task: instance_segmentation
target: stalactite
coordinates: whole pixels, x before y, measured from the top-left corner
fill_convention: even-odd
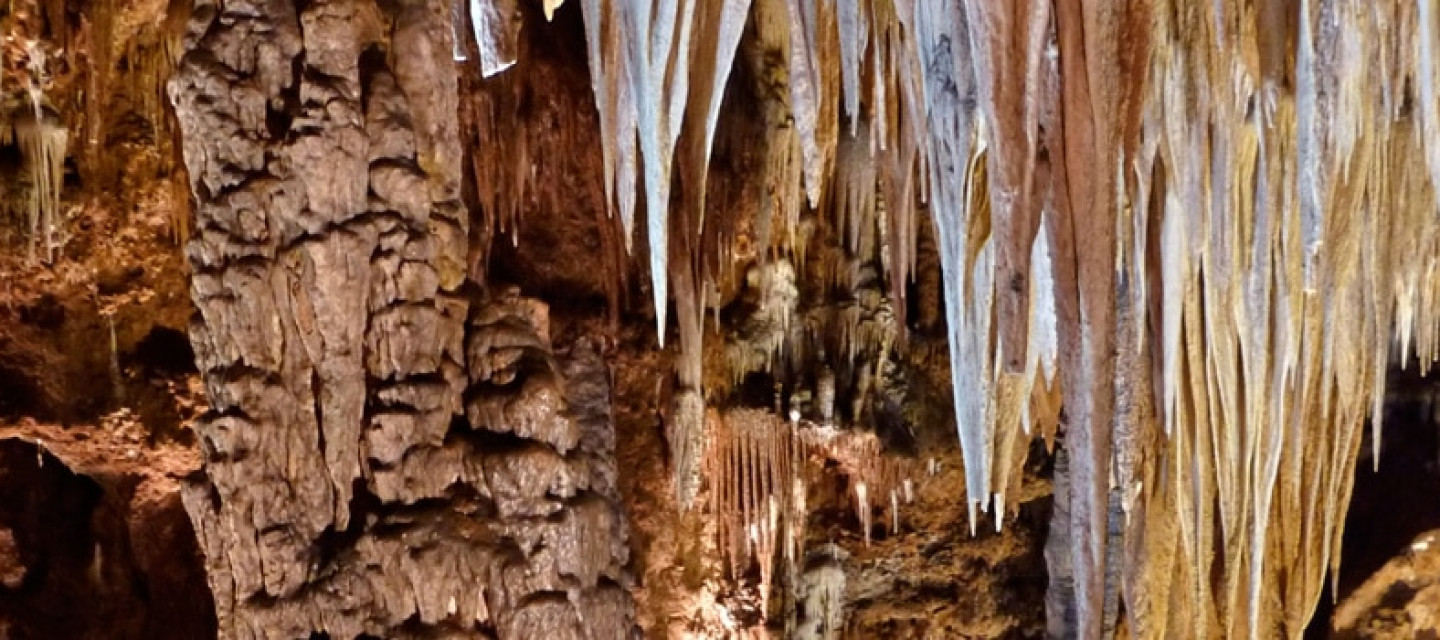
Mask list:
[[[1440,355],[1440,237],[1435,192],[1440,176],[1437,14],[1435,2],[1332,0],[1184,3],[1177,0],[1063,1],[999,6],[960,0],[760,0],[706,5],[656,0],[622,7],[593,0],[584,4],[594,86],[605,139],[608,200],[631,229],[637,134],[645,165],[654,301],[663,337],[669,280],[685,262],[687,318],[717,303],[725,235],[712,232],[704,187],[726,74],[740,38],[733,27],[749,11],[757,44],[751,54],[768,129],[762,204],[752,225],[762,265],[793,264],[798,281],[856,295],[833,310],[801,309],[800,331],[769,321],[765,341],[726,345],[729,379],[786,362],[812,376],[826,364],[845,382],[883,368],[870,349],[888,349],[903,326],[907,279],[919,278],[921,326],[938,324],[942,297],[967,503],[972,513],[994,503],[998,526],[1029,435],[1054,440],[1064,397],[1067,514],[1053,523],[1074,571],[1067,630],[1088,639],[1108,630],[1121,597],[1130,631],[1189,635],[1298,633],[1334,564],[1362,423],[1381,429],[1380,397],[1394,339],[1400,363],[1416,356],[1423,371]],[[744,497],[759,482],[773,495],[786,483],[754,467],[741,450],[722,449],[743,490],[721,494],[745,523],[725,530],[738,543],[774,532],[768,498]],[[677,136],[688,141],[680,150],[682,223],[670,224],[669,173]],[[916,212],[931,212],[941,279],[933,278]],[[699,332],[682,319],[682,358],[693,371]],[[1161,577],[1177,585],[1168,601],[1140,594]],[[867,478],[864,493],[880,503],[896,497]],[[868,296],[881,272],[890,294],[881,304]],[[821,418],[829,415],[824,391],[815,397]]]
[[[838,29],[838,43],[843,92],[844,116],[850,121],[849,135],[854,138],[859,136],[862,55],[869,36],[870,25],[868,17],[871,2],[857,0],[853,2],[836,2],[836,18]]]
[[[698,9],[692,0],[647,0],[640,2],[587,1],[583,4],[593,85],[604,138],[607,194],[619,200],[628,246],[633,226],[633,132],[638,135],[643,164],[652,287],[658,339],[664,345],[669,291],[668,275],[670,186],[672,162],[691,95],[692,63],[709,66],[706,81],[692,85],[701,95],[693,98],[705,105],[707,129],[713,135],[713,118],[719,104],[719,88],[724,86],[738,38],[736,17],[743,14],[743,4],[726,2],[715,15],[712,3]],[[708,154],[709,139],[703,144]]]
[[[808,513],[805,502],[806,488],[821,478],[821,461],[832,460],[849,479],[863,537],[868,545],[873,514],[870,498],[889,496],[890,511],[881,515],[898,524],[898,494],[910,468],[902,460],[882,454],[879,440],[871,433],[850,432],[806,421],[790,424],[769,412],[742,408],[722,413],[711,408],[705,418],[713,440],[707,450],[704,465],[710,512],[717,516],[720,548],[733,578],[738,578],[755,562],[761,575],[760,592],[768,597],[775,579],[773,571],[777,561],[784,561],[791,586],[796,584]]]
[[[934,225],[927,222],[920,225],[916,234],[915,265],[916,297],[915,304],[917,313],[913,323],[923,331],[933,330],[940,325],[941,316],[943,279]]]
[[[1196,615],[1159,620],[1164,611],[1132,609],[1132,629],[1184,629],[1187,634],[1263,635],[1299,633],[1328,575],[1336,576],[1339,538],[1361,427],[1367,415],[1379,430],[1377,404],[1393,338],[1404,350],[1415,326],[1434,327],[1434,316],[1421,319],[1411,300],[1422,297],[1434,259],[1433,181],[1423,158],[1424,108],[1400,109],[1402,87],[1426,66],[1411,57],[1425,45],[1415,14],[1403,3],[1335,3],[1303,3],[1292,28],[1273,12],[1246,12],[1225,2],[1194,12],[1160,9],[1147,105],[1138,174],[1145,176],[1152,161],[1156,176],[1136,182],[1130,198],[1137,211],[1154,201],[1159,230],[1155,258],[1135,254],[1134,264],[1159,263],[1158,304],[1136,297],[1123,303],[1137,315],[1157,306],[1162,314],[1156,386],[1164,432],[1171,437],[1160,464],[1185,471],[1179,484],[1146,484],[1131,501],[1171,506],[1130,527],[1130,537],[1173,517],[1183,535],[1175,551],[1182,566],[1224,558],[1218,575],[1190,574],[1184,600],[1169,605]],[[1276,82],[1274,64],[1242,55],[1246,47],[1285,37],[1287,28],[1296,29],[1295,88],[1292,93]],[[1131,580],[1158,580],[1169,567],[1155,562]],[[1381,81],[1380,93],[1356,90],[1364,77]],[[1164,537],[1145,536],[1145,544],[1163,556]],[[1117,457],[1128,446],[1117,436]],[[1428,256],[1410,263],[1396,256]]]
[[[18,147],[29,183],[28,195],[25,207],[27,214],[28,239],[27,260],[52,263],[57,257],[65,232],[61,199],[68,134],[65,128],[37,106],[34,110],[39,116],[32,118],[30,112],[20,115],[10,122],[0,122],[0,145],[14,144]]]
[[[998,290],[997,322],[1002,357],[1007,373],[1019,374],[1024,366],[1029,302],[1027,280],[1032,272],[1028,261],[1039,222],[1038,201],[1033,192],[1039,115],[1041,61],[1050,25],[1050,3],[1038,0],[998,3],[970,0],[965,3],[974,61],[977,102],[990,152],[989,193],[996,238],[996,278],[1003,286]]]
[[[681,151],[689,156],[682,165],[687,173],[683,177],[692,218],[703,226],[706,212],[706,189],[709,166],[725,88],[730,75],[752,0],[724,0],[702,3],[696,14],[693,72],[700,81],[692,83],[685,120],[687,147]]]
[[[4,45],[0,49],[0,108],[0,145],[17,147],[23,175],[23,202],[14,207],[24,211],[27,261],[53,263],[67,234],[61,202],[68,131],[46,94],[53,86],[52,63],[57,60],[55,45],[63,46],[67,35],[60,22],[52,22],[64,12],[57,13],[55,2],[11,8],[2,22]],[[48,31],[42,28],[41,16],[51,23]],[[47,33],[55,42],[42,38]]]
[[[518,54],[518,37],[521,26],[518,6],[514,0],[469,0],[470,15],[474,38],[478,47],[482,76],[488,78],[506,70],[515,64]]]
[[[1080,323],[1069,330],[1071,358],[1063,364],[1066,408],[1070,420],[1066,443],[1071,451],[1072,491],[1070,521],[1078,634],[1089,639],[1101,633],[1104,596],[1104,570],[1114,407],[1115,340],[1117,195],[1127,175],[1121,168],[1137,132],[1127,112],[1139,107],[1140,65],[1148,59],[1147,4],[1138,0],[1116,8],[1102,8],[1102,3],[1079,0],[1057,3],[1055,10],[1062,84],[1060,95],[1064,191],[1056,195],[1060,225],[1072,229],[1079,314],[1067,320]],[[1068,300],[1058,300],[1057,306],[1072,303]]]
[[[970,220],[966,195],[971,176],[973,82],[969,35],[964,10],[957,1],[938,0],[917,2],[908,26],[915,30],[920,67],[924,75],[923,94],[926,107],[931,190],[929,194],[944,278],[944,299],[953,394],[960,440],[965,459],[966,499],[973,514],[975,504],[989,495],[989,435],[983,416],[983,399],[989,395],[983,373],[976,368],[977,360],[982,361],[973,342],[980,335],[989,335],[967,323],[966,302],[983,298],[989,288],[970,284],[972,263],[967,260],[967,230]],[[970,528],[975,531],[973,515]]]
[[[1415,55],[1414,74],[1417,86],[1418,99],[1415,103],[1420,125],[1418,133],[1424,142],[1423,153],[1429,168],[1431,185],[1440,185],[1440,90],[1436,89],[1440,81],[1440,36],[1440,8],[1433,2],[1418,0],[1415,4],[1418,12],[1411,17],[1415,22],[1418,50]],[[1397,109],[1404,96],[1393,99]],[[1399,92],[1401,83],[1393,83],[1394,91]]]
[[[803,541],[804,514],[795,510],[795,492],[788,490],[796,482],[803,482],[795,431],[769,413],[751,410],[735,411],[724,415],[711,409],[707,421],[714,440],[706,455],[705,473],[710,490],[711,510],[719,519],[721,549],[732,575],[738,578],[753,561],[758,564],[761,576],[760,591],[767,600],[774,581],[773,570],[778,557],[793,565],[796,550]],[[776,535],[785,537],[777,545]]]
[[[581,3],[586,27],[587,50],[595,101],[600,120],[606,205],[612,216],[618,207],[622,224],[625,247],[628,253],[633,243],[637,144],[636,129],[636,114],[628,66],[625,62],[619,11],[616,3],[603,0],[585,0]]]
[[[837,139],[838,120],[835,104],[838,65],[836,58],[840,47],[834,5],[822,0],[783,0],[786,4],[788,23],[790,98],[793,116],[802,151],[805,192],[811,207],[819,207],[826,174],[832,160]]]
[[[877,156],[881,203],[887,224],[885,246],[891,251],[887,268],[892,301],[902,339],[907,326],[907,298],[905,292],[912,276],[918,272],[918,241],[921,225],[917,223],[917,203],[921,191],[917,178],[917,168],[924,142],[925,110],[920,95],[918,63],[897,16],[898,7],[882,1],[870,4],[874,12],[872,49],[875,53],[875,70],[872,81],[876,94],[872,127],[881,148]]]
[[[688,94],[690,45],[695,4],[689,0],[663,0],[656,4],[649,2],[623,3],[621,12],[626,36],[626,61],[637,111],[637,124],[643,161],[652,290],[659,343],[664,346],[668,293],[667,281],[668,223],[671,160]]]
[[[114,73],[114,47],[108,46],[114,39],[115,10],[113,0],[101,0],[83,23],[80,36],[88,45],[89,71],[86,75],[86,91],[93,96],[103,96],[112,90],[111,80]],[[94,172],[106,166],[102,137],[107,130],[105,105],[103,100],[85,100],[82,161],[85,168]]]

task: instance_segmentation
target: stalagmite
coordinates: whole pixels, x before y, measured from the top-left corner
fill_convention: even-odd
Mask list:
[[[897,492],[893,489],[890,493],[891,519],[891,535],[896,535],[899,531],[899,501]]]
[[[863,539],[866,546],[870,545],[872,515],[869,502],[869,497],[867,484],[862,480],[855,484],[855,494],[856,504],[855,508],[856,512],[859,516]]]

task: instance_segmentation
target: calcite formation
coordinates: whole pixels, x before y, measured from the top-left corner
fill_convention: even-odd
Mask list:
[[[1145,636],[1298,634],[1338,559],[1337,548],[1361,429],[1368,416],[1377,431],[1386,369],[1392,361],[1435,361],[1437,318],[1433,315],[1437,179],[1436,2],[1186,2],[1155,0],[987,3],[956,0],[756,0],[750,12],[756,46],[780,52],[763,69],[789,88],[770,100],[789,107],[789,125],[771,132],[798,157],[764,178],[781,204],[794,192],[818,210],[854,205],[854,162],[868,163],[897,215],[861,225],[888,229],[888,278],[903,283],[917,223],[908,212],[917,199],[927,204],[938,235],[958,431],[966,462],[966,501],[1001,518],[1018,439],[1055,414],[1041,393],[1055,383],[1064,393],[1069,508],[1053,525],[1067,534],[1073,586],[1074,632],[1092,638],[1113,627],[1121,588],[1130,631]],[[668,261],[696,250],[674,242],[668,188],[677,120],[710,121],[680,107],[723,83],[727,65],[691,66],[732,20],[708,30],[693,2],[588,2],[586,14],[598,110],[613,122],[638,123],[657,317],[664,335]],[[637,145],[624,124],[607,130],[608,170],[627,175]],[[867,155],[836,152],[862,131],[870,135]],[[1183,586],[1161,599],[1149,587],[1177,576]],[[780,233],[780,250],[803,256],[804,247]],[[605,17],[639,10],[639,22]],[[613,71],[629,53],[628,77]],[[682,183],[704,169],[686,165]],[[1119,516],[1124,536],[1109,533]]]
[[[578,0],[602,159],[603,211],[617,215],[621,247],[645,255],[658,344],[677,326],[675,369],[662,410],[679,504],[711,500],[730,558],[760,556],[767,586],[778,555],[797,568],[794,433],[781,415],[828,423],[870,420],[895,348],[906,340],[911,289],[922,321],[944,321],[969,530],[986,517],[1003,525],[1031,437],[1063,438],[1049,558],[1052,631],[1092,639],[1124,629],[1138,637],[1298,636],[1339,560],[1339,543],[1363,426],[1380,431],[1382,394],[1391,362],[1426,368],[1439,357],[1440,107],[1436,0],[1055,0]],[[192,336],[214,410],[200,429],[208,465],[186,499],[206,550],[223,633],[241,637],[310,632],[396,634],[429,630],[606,637],[629,629],[623,518],[617,510],[598,346],[581,342],[561,358],[537,312],[484,282],[463,195],[458,52],[478,52],[484,97],[466,106],[493,147],[473,153],[485,240],[515,226],[526,187],[530,122],[509,133],[503,119],[527,112],[529,94],[505,76],[525,72],[525,9],[513,0],[197,1],[171,88],[198,211],[189,249],[198,317]],[[778,382],[770,413],[718,413],[729,386],[758,371]],[[856,462],[854,494],[868,532],[870,504],[898,504],[899,480]],[[930,230],[943,278],[920,277],[919,248]],[[706,312],[741,317],[730,336],[705,331]],[[805,597],[829,598],[835,579],[817,576]],[[615,304],[623,276],[607,274]]]

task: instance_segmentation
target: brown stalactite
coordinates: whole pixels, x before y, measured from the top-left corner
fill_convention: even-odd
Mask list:
[[[1100,638],[1105,587],[1106,537],[1115,399],[1114,392],[1116,325],[1115,261],[1118,208],[1115,185],[1138,129],[1126,111],[1135,109],[1142,91],[1142,62],[1147,60],[1145,41],[1148,7],[1140,0],[1119,7],[1085,0],[1068,0],[1055,4],[1060,63],[1060,118],[1064,136],[1061,171],[1066,189],[1059,198],[1059,225],[1074,239],[1079,327],[1063,330],[1071,339],[1062,369],[1068,370],[1065,385],[1072,476],[1069,530],[1075,574],[1076,632],[1081,638]],[[1057,276],[1057,293],[1066,290]]]
[[[996,263],[998,344],[1006,374],[1021,374],[1026,360],[1026,340],[1028,335],[1030,254],[1040,220],[1039,201],[1035,193],[1035,165],[1041,92],[1040,76],[1051,23],[1051,9],[1049,0],[1022,0],[1006,3],[970,2],[968,12],[978,68],[986,70],[976,78],[984,119],[988,132],[991,163],[989,190],[996,237]]]

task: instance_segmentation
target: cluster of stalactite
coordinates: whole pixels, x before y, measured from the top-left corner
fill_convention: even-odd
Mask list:
[[[1055,519],[1074,580],[1053,583],[1051,607],[1069,609],[1075,633],[1092,638],[1122,622],[1141,636],[1298,634],[1338,561],[1338,546],[1361,430],[1368,416],[1377,431],[1385,369],[1392,360],[1431,362],[1440,354],[1436,187],[1440,182],[1440,30],[1436,0],[1179,1],[767,0],[588,0],[582,3],[604,149],[607,202],[620,214],[627,246],[642,202],[657,325],[662,343],[672,296],[681,336],[676,399],[669,422],[682,503],[694,493],[695,461],[704,457],[701,321],[723,279],[738,208],[706,197],[710,155],[735,60],[751,65],[748,116],[764,123],[762,203],[744,224],[803,272],[809,212],[829,213],[853,248],[877,240],[891,305],[903,334],[904,290],[915,268],[918,212],[928,209],[936,231],[957,425],[966,465],[965,499],[971,508],[1002,513],[1028,437],[1054,428],[1063,395],[1067,506]]]
[[[0,147],[15,146],[21,161],[20,171],[10,183],[0,187],[0,213],[6,218],[18,218],[25,238],[27,261],[53,262],[62,243],[63,217],[60,198],[63,182],[68,133],[47,94],[52,87],[57,47],[46,36],[55,31],[63,32],[63,20],[47,25],[47,17],[53,20],[56,13],[44,11],[32,1],[0,13],[0,35],[5,41],[0,47]]]
[[[0,32],[6,43],[0,47],[0,147],[14,146],[22,162],[19,172],[0,189],[0,214],[20,219],[30,261],[54,262],[71,234],[61,203],[67,158],[73,159],[75,171],[90,192],[121,188],[124,180],[168,180],[182,204],[185,200],[185,186],[179,176],[172,115],[167,109],[164,87],[175,67],[189,4],[161,1],[127,2],[100,0],[86,4],[78,15],[61,0],[22,0],[0,9]],[[177,205],[173,210],[171,230],[176,241],[188,237],[189,208]]]
[[[877,512],[894,533],[898,526],[900,504],[912,501],[914,486],[907,460],[882,454],[879,440],[871,433],[843,430],[806,421],[787,421],[768,411],[754,409],[708,410],[706,414],[707,446],[703,468],[709,513],[716,520],[720,551],[732,579],[739,580],[754,566],[758,567],[760,602],[769,604],[774,586],[781,583],[798,589],[807,556],[805,534],[808,517],[807,498],[814,484],[826,476],[823,467],[828,461],[845,480],[868,545],[874,518]],[[786,619],[787,627],[793,630],[796,620]],[[775,571],[779,569],[785,573],[777,578]]]
[[[1137,575],[1182,575],[1187,597],[1162,602],[1129,585],[1126,602],[1134,626],[1148,634],[1180,633],[1264,636],[1303,629],[1328,575],[1338,576],[1340,540],[1363,426],[1370,419],[1377,465],[1386,371],[1393,361],[1427,368],[1437,355],[1435,310],[1437,245],[1435,48],[1436,4],[1425,2],[1300,2],[1296,13],[1277,2],[1246,8],[1225,3],[1203,10],[1157,5],[1151,9],[1151,48],[1122,180],[1126,214],[1117,228],[1116,336],[1137,346],[1120,349],[1116,364],[1115,477],[1135,534],[1127,561]]]
[[[177,193],[176,203],[186,203],[188,190],[180,174],[175,146],[176,129],[173,114],[167,108],[166,85],[181,54],[182,38],[190,9],[189,3],[152,0],[125,3],[118,0],[97,0],[86,7],[83,18],[73,37],[73,49],[86,58],[81,80],[85,98],[74,116],[78,146],[73,152],[78,172],[91,182],[90,188],[119,189],[125,180],[167,180]],[[175,240],[182,242],[189,237],[190,208],[176,205],[171,215],[171,232]],[[138,145],[120,146],[140,140],[154,145],[155,157],[142,163],[133,155],[144,152]],[[135,175],[139,166],[154,172]]]
[[[61,198],[68,131],[39,101],[30,108],[20,108],[0,115],[0,146],[15,145],[23,161],[22,179],[3,191],[10,209],[23,212],[26,235],[26,256],[29,261],[53,262],[61,245],[64,231]]]

